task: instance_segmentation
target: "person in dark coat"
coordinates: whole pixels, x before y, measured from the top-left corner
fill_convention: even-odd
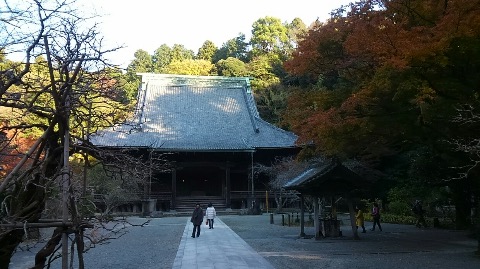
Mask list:
[[[192,222],[194,226],[193,227],[192,238],[195,238],[195,233],[197,238],[200,234],[200,229],[201,225],[203,222],[203,216],[204,216],[202,208],[201,209],[200,204],[197,203],[195,208],[192,214],[191,221]]]
[[[380,231],[382,231],[382,228],[380,222],[380,211],[378,203],[374,203],[373,206],[372,212],[371,216],[373,217],[373,226],[371,230],[371,231],[375,231],[375,226],[378,225]]]
[[[416,201],[412,208],[413,213],[415,214],[417,219],[416,222],[416,227],[421,228],[422,224],[426,229],[427,225],[424,216],[425,211],[423,210],[422,203],[420,200],[416,200]]]

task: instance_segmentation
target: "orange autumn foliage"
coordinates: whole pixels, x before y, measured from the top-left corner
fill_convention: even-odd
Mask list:
[[[2,168],[0,171],[0,179],[6,176],[16,165],[23,157],[25,152],[27,152],[31,146],[35,143],[36,139],[20,135],[13,130],[10,130],[3,133],[2,140],[0,146],[0,167]]]
[[[441,56],[453,39],[466,36],[478,36],[480,32],[480,0],[450,0],[446,1],[430,0],[394,0],[390,1],[364,0],[348,6],[351,10],[346,14],[338,13],[325,24],[318,25],[309,31],[308,36],[300,43],[291,60],[286,62],[285,67],[290,74],[299,75],[308,75],[315,79],[321,74],[327,73],[333,69],[353,68],[359,65],[365,66],[369,68],[387,65],[406,69],[413,60],[417,61],[431,57],[439,57],[441,61]]]
[[[437,113],[440,106],[451,107],[448,101],[468,100],[472,90],[468,91],[471,82],[459,84],[462,79],[455,75],[458,64],[455,53],[472,52],[476,48],[469,48],[469,38],[475,41],[480,38],[480,0],[393,0],[389,1],[373,0],[363,0],[350,5],[347,10],[340,8],[326,24],[317,25],[299,45],[292,58],[284,66],[291,75],[310,78],[312,91],[298,90],[290,97],[284,119],[300,137],[301,142],[314,141],[319,151],[333,155],[344,154],[350,156],[381,154],[394,154],[406,137],[413,139],[420,125],[429,124],[427,117]],[[323,106],[327,95],[329,100],[341,98],[332,105]],[[444,76],[453,76],[449,81],[443,82]],[[464,68],[475,69],[474,63]],[[323,82],[330,77],[329,83]],[[434,85],[437,80],[440,85]]]

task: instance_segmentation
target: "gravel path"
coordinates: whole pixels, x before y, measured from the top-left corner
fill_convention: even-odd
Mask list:
[[[128,226],[120,232],[116,234],[112,233],[110,235],[111,239],[102,244],[98,244],[89,250],[84,254],[85,268],[92,269],[148,269],[171,268],[173,264],[183,233],[186,221],[185,217],[152,218],[148,223],[142,227],[138,226]],[[9,269],[23,269],[30,268],[33,264],[35,254],[43,244],[38,244],[37,246],[28,250],[18,250],[13,258]],[[147,219],[134,217],[128,218],[128,222],[134,225],[139,225],[145,223]],[[53,262],[51,269],[61,269],[61,260],[59,259]],[[75,260],[75,268],[78,268],[78,262]]]
[[[389,224],[382,224],[383,232],[369,232],[361,234],[361,240],[352,240],[352,232],[348,226],[342,226],[343,237],[319,239],[321,240],[299,238],[300,227],[281,226],[281,215],[275,215],[275,224],[270,224],[268,214],[258,216],[218,216],[224,222],[254,249],[268,260],[276,269],[311,268],[412,268],[449,268],[476,269],[480,268],[480,258],[473,255],[477,242],[467,237],[464,232],[432,229],[418,229],[413,226]],[[166,217],[152,219],[145,227],[128,227],[125,234],[89,250],[85,255],[86,269],[148,269],[171,268],[175,259],[182,235],[187,221],[187,217]],[[12,260],[10,269],[23,269],[31,267],[35,254],[42,245],[38,245],[29,251],[18,251]],[[137,224],[145,222],[144,218],[129,218],[130,223]],[[312,237],[315,230],[311,227],[306,227],[304,232]],[[58,259],[51,268],[56,269],[62,268]],[[366,223],[367,229],[372,224]]]
[[[276,269],[303,268],[416,268],[449,268],[476,269],[480,268],[480,257],[474,257],[473,252],[476,248],[476,241],[467,237],[464,232],[433,229],[418,229],[413,226],[389,224],[382,224],[383,232],[373,232],[369,231],[365,234],[360,234],[362,240],[353,240],[351,228],[345,225],[341,227],[343,236],[335,238],[325,238],[320,240],[299,238],[300,228],[296,227],[281,226],[279,217],[275,216],[275,224],[269,224],[269,216],[221,216],[222,220],[260,254],[266,258]],[[304,233],[314,236],[314,229],[307,226]],[[371,227],[371,223],[366,223],[366,227]],[[344,223],[348,223],[346,217]]]

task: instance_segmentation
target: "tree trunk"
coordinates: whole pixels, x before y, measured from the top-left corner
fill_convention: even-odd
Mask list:
[[[477,245],[477,249],[474,253],[478,256],[480,256],[480,192],[477,192],[475,195],[476,202],[474,208],[475,206],[475,220],[476,236],[478,244]]]
[[[475,253],[478,256],[480,256],[480,223],[477,223],[477,232],[476,234],[478,243],[477,245],[477,249]]]
[[[45,195],[43,185],[44,184],[41,176],[34,175],[27,183],[22,182],[18,182],[13,189],[9,191],[8,195],[17,199],[4,201],[10,212],[10,214],[4,219],[20,222],[35,222],[39,219],[44,208],[44,203]],[[0,268],[8,268],[9,263],[14,251],[23,240],[24,233],[25,233],[24,229],[13,229],[9,231],[2,232],[0,238]],[[24,181],[28,180],[26,176]]]
[[[24,235],[24,230],[22,229],[17,229],[2,234],[0,238],[0,268],[8,268],[13,253],[20,242],[21,242]]]
[[[471,227],[470,217],[471,207],[471,193],[467,191],[467,187],[464,181],[458,183],[452,186],[453,193],[453,198],[455,206],[455,225],[456,229],[464,230]]]
[[[75,238],[77,245],[77,251],[79,266],[78,264],[78,269],[84,269],[85,267],[83,256],[85,246],[84,241],[83,235],[83,231],[81,228],[80,230],[77,234],[76,232],[76,238]]]
[[[45,264],[47,260],[48,257],[54,252],[62,237],[62,233],[63,229],[62,227],[57,227],[54,231],[50,239],[47,243],[35,256],[35,265],[32,269],[41,269],[45,268]]]
[[[54,150],[58,144],[53,135],[45,137],[46,141],[55,141],[49,143],[48,151],[43,155],[47,157],[40,170],[45,171],[45,175],[33,174],[36,170],[29,170],[25,167],[28,174],[20,178],[16,178],[16,183],[13,189],[6,189],[5,194],[17,198],[13,201],[6,204],[10,210],[9,214],[6,218],[19,222],[38,222],[45,207],[45,180],[56,173],[59,162],[59,154],[56,154]],[[2,233],[0,237],[0,268],[8,268],[12,253],[23,240],[24,232],[23,228]],[[32,166],[39,162],[41,149],[34,158]],[[41,144],[35,147],[43,149],[45,145]]]

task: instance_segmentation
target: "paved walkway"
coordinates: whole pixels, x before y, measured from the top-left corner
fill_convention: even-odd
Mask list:
[[[193,226],[188,219],[182,237],[172,269],[190,269],[194,268],[211,269],[226,269],[230,268],[241,269],[248,269],[252,268],[261,269],[275,269],[272,265],[255,251],[242,239],[218,218],[215,218],[214,229],[209,229],[204,223],[201,227],[201,233],[199,237],[195,238],[191,237]]]
[[[404,269],[431,268],[451,268],[474,269],[480,268],[480,260],[472,254],[477,249],[478,241],[467,236],[469,232],[428,228],[419,230],[412,225],[402,225],[382,223],[383,232],[378,231],[361,234],[362,240],[352,240],[351,226],[342,225],[343,237],[316,239],[298,238],[299,226],[281,226],[281,215],[274,215],[275,224],[269,224],[269,215],[263,215],[223,215],[215,218],[215,229],[211,230],[203,223],[200,238],[191,238],[193,228],[189,217],[169,217],[149,219],[134,217],[128,218],[128,224],[124,222],[120,233],[111,235],[111,240],[96,245],[85,254],[85,268],[106,269],[148,269],[219,268],[223,269],[234,268],[286,269],[295,268],[400,268]],[[9,269],[32,268],[36,254],[44,244],[32,242],[30,246],[24,245],[16,251]],[[61,269],[61,259],[56,259],[50,269]],[[314,235],[314,227],[305,227],[305,234]],[[78,261],[75,259],[73,268],[78,268]],[[138,225],[149,222],[140,227]]]

